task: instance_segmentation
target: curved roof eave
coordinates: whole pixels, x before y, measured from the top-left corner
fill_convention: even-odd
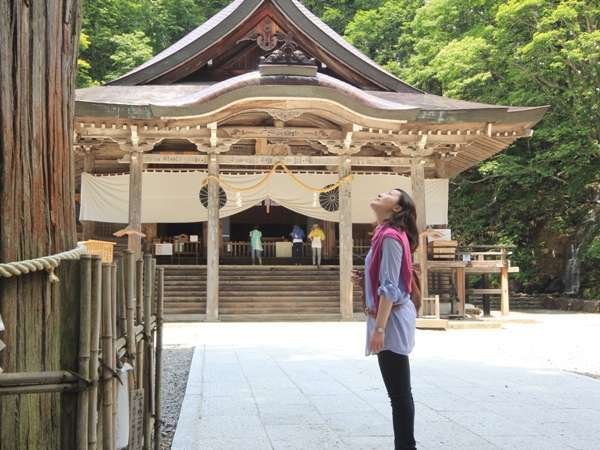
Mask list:
[[[483,122],[535,124],[541,119],[548,107],[507,107],[465,102],[458,102],[455,106],[449,98],[446,109],[430,108],[427,101],[421,103],[418,98],[426,95],[399,96],[398,100],[386,99],[361,90],[338,79],[322,74],[315,77],[273,76],[262,76],[257,72],[252,72],[208,86],[187,86],[176,95],[154,95],[145,102],[133,91],[128,97],[120,91],[126,87],[108,86],[78,90],[76,102],[76,117],[104,117],[136,119],[154,119],[197,117],[206,116],[225,109],[231,105],[247,101],[261,100],[313,101],[337,106],[354,115],[382,121],[397,122],[411,121],[436,123]],[[182,86],[152,86],[152,90],[172,90]],[[150,86],[131,87],[130,90],[147,90]]]
[[[225,37],[267,0],[235,0],[224,9],[178,41],[128,73],[108,83],[110,85],[132,85],[146,83],[179,66]],[[388,90],[421,93],[419,89],[412,87],[384,69],[346,41],[296,0],[270,0],[294,25],[301,30],[325,51],[333,57],[338,59],[351,69],[380,86]]]

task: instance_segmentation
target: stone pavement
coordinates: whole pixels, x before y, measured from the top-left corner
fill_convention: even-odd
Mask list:
[[[184,401],[172,448],[177,450],[210,449],[393,449],[391,412],[375,357],[364,358],[364,323],[205,323],[199,324],[169,324],[166,334],[167,343],[196,344]],[[600,315],[566,314],[528,314],[519,316],[538,320],[537,324],[509,324],[500,330],[418,331],[416,348],[411,357],[413,390],[416,407],[416,435],[419,449],[460,449],[464,450],[513,449],[525,450],[600,449],[600,380],[568,372],[575,371],[600,374],[600,358],[597,345]]]

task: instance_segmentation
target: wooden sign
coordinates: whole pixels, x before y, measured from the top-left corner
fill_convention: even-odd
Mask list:
[[[144,428],[144,389],[137,389],[132,391],[131,400],[130,429],[130,442],[128,450],[143,450]],[[150,449],[150,446],[146,447]]]

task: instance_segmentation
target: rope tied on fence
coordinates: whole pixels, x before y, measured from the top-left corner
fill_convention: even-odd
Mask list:
[[[48,274],[50,284],[60,281],[54,272],[63,260],[74,260],[79,259],[81,255],[86,254],[87,250],[84,244],[78,243],[77,248],[56,254],[33,259],[7,263],[0,263],[0,277],[5,278],[9,278],[13,277],[45,270]]]

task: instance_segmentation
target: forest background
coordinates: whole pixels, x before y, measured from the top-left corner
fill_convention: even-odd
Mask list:
[[[600,298],[600,69],[600,2],[592,0],[303,0],[305,5],[335,30],[378,63],[405,81],[430,93],[460,99],[507,105],[550,105],[551,109],[536,129],[532,138],[519,140],[505,151],[451,180],[450,223],[454,236],[462,243],[502,243],[517,245],[512,261],[522,269],[515,279],[516,289],[528,292],[565,292],[589,298]],[[85,0],[78,66],[78,88],[100,84],[125,73],[176,41],[228,4],[230,0]]]

